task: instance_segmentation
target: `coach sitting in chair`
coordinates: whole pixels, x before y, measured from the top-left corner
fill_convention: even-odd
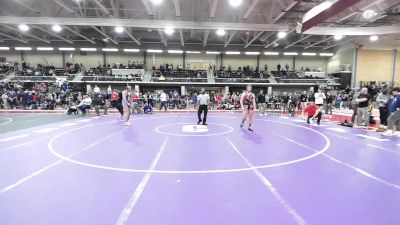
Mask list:
[[[104,111],[104,115],[107,115],[108,113],[109,104],[106,99],[108,97],[103,94],[97,93],[94,96],[93,103],[97,116],[101,115],[100,114],[100,109],[103,109]]]
[[[84,95],[84,99],[82,100],[78,106],[78,107],[82,112],[82,114],[86,114],[86,111],[88,108],[89,110],[92,103],[92,99],[87,95]]]

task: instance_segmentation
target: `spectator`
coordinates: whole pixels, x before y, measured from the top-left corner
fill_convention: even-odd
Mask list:
[[[165,110],[166,112],[167,110],[167,103],[166,105],[167,101],[167,96],[165,92],[163,91],[161,91],[160,98],[160,103],[161,101],[160,107],[160,111],[164,106]]]
[[[320,111],[320,107],[319,107],[314,103],[316,102],[310,101],[310,105],[305,108],[305,113],[307,113],[307,122],[308,124],[313,123],[313,119],[317,118],[317,124],[320,125],[320,123],[322,116],[322,112]],[[311,118],[311,122],[310,120]]]
[[[90,107],[92,103],[92,99],[88,95],[84,95],[84,98],[83,99],[78,106],[78,107],[81,111],[84,116],[86,114],[86,110],[90,109]]]
[[[369,121],[368,106],[371,99],[371,97],[368,93],[368,89],[366,88],[362,88],[358,97],[355,101],[358,103],[357,118],[357,124],[358,126],[362,126],[363,117],[365,122],[364,126],[366,127],[369,125]]]
[[[390,97],[388,91],[388,89],[383,89],[379,94],[376,100],[377,103],[379,108],[380,122],[380,127],[377,131],[377,132],[381,132],[386,131],[387,125],[388,109],[388,104]]]
[[[389,136],[396,136],[400,137],[400,132],[395,130],[397,130],[396,124],[397,126],[400,121],[400,88],[397,87],[393,89],[392,94],[394,98],[393,99],[390,103],[389,106],[389,110],[390,114],[387,120],[388,126],[388,130],[382,134]]]
[[[266,105],[265,96],[262,89],[261,91],[260,89],[260,91],[257,97],[259,108],[259,113],[260,115],[264,115],[266,111]]]

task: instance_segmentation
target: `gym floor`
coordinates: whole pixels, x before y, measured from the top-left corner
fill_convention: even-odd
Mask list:
[[[400,220],[400,138],[382,136],[376,132],[342,127],[331,121],[324,121],[321,126],[307,125],[302,119],[276,115],[256,116],[254,132],[239,127],[241,113],[209,113],[208,126],[196,126],[197,118],[193,113],[159,113],[151,115],[133,115],[132,126],[126,127],[118,115],[96,117],[92,116],[81,117],[60,115],[22,114],[0,114],[0,225],[41,225],[46,224],[69,225],[189,225],[303,225],[398,225]]]

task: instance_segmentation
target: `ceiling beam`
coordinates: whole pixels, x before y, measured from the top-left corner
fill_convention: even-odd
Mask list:
[[[238,31],[233,31],[230,35],[227,41],[225,42],[224,47],[226,48],[235,36],[236,36],[237,32]]]
[[[101,2],[102,1],[96,0],[89,0],[92,2],[96,5],[102,10],[104,14],[108,15],[112,15],[113,14],[109,12],[107,8],[107,7],[104,6]]]
[[[303,48],[306,49],[307,49],[311,47],[315,46],[319,44],[327,41],[333,39],[333,36],[327,38],[325,38],[320,41],[314,43]]]
[[[125,29],[125,31],[130,38],[140,46],[141,44],[129,31]]]
[[[110,0],[111,7],[113,12],[113,16],[117,18],[119,17],[119,11],[118,11],[116,6],[115,0],[114,0]],[[117,2],[119,0],[116,0]]]
[[[256,40],[265,32],[262,31],[260,32],[251,40],[243,47],[246,48],[249,46]]]
[[[203,22],[187,21],[156,20],[145,20],[127,19],[105,18],[84,18],[74,17],[70,18],[52,17],[22,17],[0,16],[0,24],[12,24],[17,25],[22,23],[40,25],[52,25],[56,24],[60,25],[95,26],[114,26],[117,24],[124,27],[149,28],[150,29],[163,29],[168,25],[178,29],[188,30],[193,29],[202,30],[223,29],[227,30],[248,31],[248,30],[255,31],[288,31],[288,24],[262,24],[240,23]]]
[[[312,36],[313,35],[306,35],[306,36],[296,41],[291,43],[288,45],[284,47],[286,49],[304,40]]]
[[[160,37],[161,43],[165,46],[167,46],[168,45],[166,39],[165,38],[162,30],[158,30],[159,35]]]
[[[76,11],[73,9],[67,4],[63,1],[61,0],[54,0],[54,2],[55,2],[60,6],[66,10],[70,13],[72,14],[76,14]]]
[[[96,42],[87,37],[83,35],[79,32],[76,31],[72,28],[66,27],[68,26],[63,26],[63,28],[75,34],[76,35],[80,36],[82,38],[92,43],[92,44],[96,44]]]
[[[101,34],[115,44],[118,44],[118,42],[113,39],[104,32],[96,27],[95,26],[91,26],[91,28],[95,30],[99,33]]]
[[[51,32],[44,28],[37,26],[34,25],[33,27],[49,35],[56,37],[61,40],[63,40],[71,44],[72,44],[74,43],[70,40],[64,38],[59,35],[58,35],[53,32]]]
[[[31,37],[44,42],[46,43],[50,43],[51,42],[47,40],[36,36],[28,33],[23,33],[23,35]],[[2,26],[14,31],[20,33],[20,32],[17,28],[7,25],[2,25]]]
[[[184,44],[184,40],[183,31],[181,30],[179,30],[180,39],[182,47],[183,47],[185,43]]]
[[[27,43],[29,42],[22,39],[17,38],[14,36],[13,36],[0,32],[0,36],[6,37],[10,39],[18,41],[23,43]]]
[[[209,3],[209,4],[212,3],[209,15],[209,22],[211,22],[215,15],[216,9],[218,4],[218,0],[210,0]],[[203,43],[203,47],[205,47],[207,43],[210,31],[207,29],[204,33]],[[221,29],[223,28],[218,28]]]
[[[282,40],[280,38],[276,38],[275,40],[271,42],[263,48],[268,48],[270,46],[274,43],[275,43],[280,40]],[[287,34],[287,35],[295,31],[296,31],[296,27],[292,28]]]
[[[154,16],[154,14],[152,10],[148,1],[146,0],[141,0],[143,4],[144,5],[147,12],[149,16]]]
[[[290,10],[299,2],[296,0],[294,1],[281,12],[271,23],[273,24],[275,23],[281,18]],[[280,2],[280,0],[277,1]]]
[[[362,36],[355,36],[357,37],[353,37],[341,42],[339,42],[335,44],[328,46],[322,49],[324,50],[334,47],[338,45],[340,45],[359,38]]]
[[[246,20],[253,10],[257,5],[259,2],[259,0],[253,0],[250,6],[244,15],[242,19],[242,20]]]

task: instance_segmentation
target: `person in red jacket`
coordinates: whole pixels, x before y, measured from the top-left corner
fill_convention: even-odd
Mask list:
[[[310,124],[310,120],[311,118],[311,123],[313,123],[313,119],[317,118],[317,124],[320,125],[320,122],[322,117],[322,113],[319,108],[319,106],[315,105],[315,103],[314,101],[310,101],[308,106],[305,108],[304,112],[307,113],[307,123]]]

